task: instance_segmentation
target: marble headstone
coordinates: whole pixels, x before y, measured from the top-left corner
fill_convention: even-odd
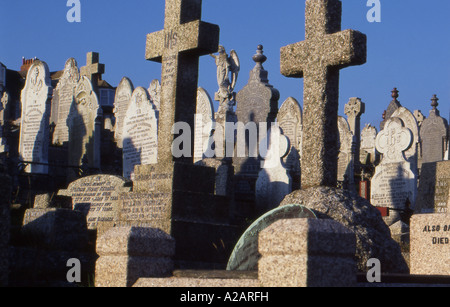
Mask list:
[[[149,89],[148,87],[148,92],[153,103],[158,111],[160,110],[161,92],[161,85],[158,79],[154,79],[150,84]]]
[[[155,107],[150,100],[147,90],[141,87],[139,87],[134,90],[124,121],[123,130],[123,176],[128,179],[134,179],[134,166],[139,165],[157,164],[158,124]]]
[[[24,170],[29,173],[40,173],[44,174],[48,173],[48,158],[49,136],[49,125],[52,89],[51,85],[49,69],[46,63],[36,59],[28,71],[25,86],[21,93],[22,114],[21,121],[19,152],[20,156],[23,161],[37,163],[39,164],[29,164]]]
[[[205,156],[205,152],[210,149],[213,141],[212,132],[214,120],[214,106],[209,94],[205,89],[199,87],[197,94],[197,102],[195,123],[194,142],[194,163],[202,160]],[[210,158],[213,156],[209,155],[208,157]]]
[[[114,132],[114,135],[116,142],[118,148],[123,148],[123,131],[124,119],[126,115],[131,99],[134,89],[134,87],[130,79],[126,77],[123,77],[118,86],[116,90],[114,104],[114,114],[116,121]]]
[[[53,134],[53,144],[63,144],[69,140],[69,133],[67,124],[67,120],[72,104],[75,100],[75,89],[80,78],[80,74],[78,69],[76,60],[70,57],[66,62],[62,77],[60,79],[55,89],[52,101],[52,107],[51,122],[55,124],[55,130]]]
[[[413,138],[412,143],[410,148],[405,151],[405,157],[408,162],[411,163],[411,169],[417,173],[418,161],[418,148],[420,140],[419,131],[419,127],[416,119],[413,114],[407,108],[403,107],[399,107],[392,115],[394,117],[400,118],[403,122],[406,128],[410,130],[412,133]]]
[[[375,169],[375,174],[371,182],[371,204],[376,207],[385,207],[397,210],[405,209],[408,200],[414,207],[417,191],[417,175],[411,169],[411,164],[406,161],[404,153],[411,145],[412,141],[412,134],[410,130],[405,127],[401,119],[393,117],[386,122],[383,130],[377,135],[376,144],[377,150],[384,156],[381,162]],[[389,223],[396,222],[397,215],[392,213],[389,219]]]
[[[295,190],[300,188],[300,181],[301,171],[300,164],[302,144],[302,121],[303,119],[301,106],[295,98],[289,97],[283,103],[277,115],[277,122],[283,133],[290,141],[290,147],[289,154],[284,159],[285,166],[289,169],[293,182],[293,189]]]
[[[266,212],[278,206],[281,202],[292,190],[291,178],[288,171],[281,161],[288,153],[290,147],[288,138],[282,134],[280,129],[277,125],[273,125],[269,131],[268,139],[262,140],[262,145],[268,148],[267,153],[264,159],[263,167],[259,173],[256,183],[256,208],[258,212]]]
[[[374,163],[377,159],[376,145],[375,144],[377,133],[377,129],[369,124],[367,124],[363,129],[361,133],[360,154],[360,162],[363,164]]]
[[[344,117],[339,116],[338,119],[339,143],[338,166],[338,181],[342,182],[347,181],[347,183],[353,185],[354,183],[354,163],[355,165],[354,157],[355,153],[353,148],[354,142],[354,136],[347,121]]]

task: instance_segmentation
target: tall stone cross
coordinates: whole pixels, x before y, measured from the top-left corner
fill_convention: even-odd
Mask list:
[[[171,151],[171,147],[174,140],[178,135],[172,133],[172,127],[174,123],[181,122],[187,123],[191,128],[191,140],[194,141],[194,115],[196,111],[196,104],[198,81],[199,56],[217,52],[219,41],[219,26],[200,21],[202,0],[166,0],[164,30],[147,35],[146,59],[151,61],[162,62],[160,112],[158,138],[158,164],[171,161],[187,162],[192,164],[193,146],[191,146],[191,157],[174,158]]]
[[[281,48],[281,72],[285,77],[304,78],[304,108],[302,172],[302,188],[318,186],[336,186],[337,182],[338,132],[337,126],[338,116],[339,84],[339,70],[346,67],[365,64],[367,54],[367,39],[365,35],[359,32],[352,30],[341,31],[342,2],[338,0],[306,0],[305,41],[286,46]]]
[[[87,77],[91,82],[95,92],[96,91],[97,91],[99,81],[103,78],[101,77],[105,72],[105,65],[99,63],[99,53],[95,52],[88,52],[87,55],[86,66],[80,68],[80,74]]]

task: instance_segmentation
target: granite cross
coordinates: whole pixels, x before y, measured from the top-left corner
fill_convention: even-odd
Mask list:
[[[302,175],[302,188],[325,185],[326,186],[336,186],[337,182],[338,132],[337,126],[339,91],[339,71],[343,68],[355,65],[363,65],[366,61],[367,49],[366,45],[367,39],[365,35],[359,32],[352,30],[341,31],[342,2],[337,0],[306,0],[305,41],[287,46],[281,48],[281,72],[285,77],[304,78],[304,105]]]
[[[87,77],[92,83],[95,92],[97,90],[98,84],[101,79],[102,74],[106,73],[105,72],[105,65],[99,63],[99,53],[95,52],[88,52],[87,55],[86,66],[80,68],[80,74]]]
[[[192,163],[192,157],[174,158],[171,151],[172,142],[178,135],[172,133],[172,126],[178,122],[188,123],[191,128],[191,140],[194,141],[194,116],[196,109],[199,57],[217,52],[219,41],[219,26],[200,21],[202,0],[166,0],[164,30],[147,35],[146,59],[151,61],[162,62],[160,116],[158,136],[158,163],[173,161]],[[193,145],[190,151],[193,155]]]

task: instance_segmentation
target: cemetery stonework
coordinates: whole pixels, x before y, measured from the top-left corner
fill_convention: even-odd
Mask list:
[[[267,60],[262,44],[257,47],[248,81],[240,90],[236,89],[241,63],[234,48],[229,55],[219,43],[219,26],[202,21],[202,0],[165,0],[164,29],[147,35],[144,63],[149,61],[161,63],[161,75],[151,77],[149,89],[124,76],[118,85],[111,85],[101,78],[106,69],[97,52],[88,52],[85,66],[79,68],[75,58],[69,58],[59,72],[50,70],[46,63],[38,59],[23,59],[19,72],[0,65],[0,286],[192,287],[367,287],[409,285],[450,284],[450,193],[449,122],[440,115],[437,94],[432,97],[429,117],[400,105],[398,88],[392,89],[392,100],[384,113],[379,132],[371,123],[361,129],[361,117],[367,108],[361,97],[339,97],[340,69],[365,64],[367,57],[367,36],[355,30],[341,30],[342,2],[338,0],[305,0],[305,40],[280,48],[280,71],[286,78],[304,78],[303,101],[290,97],[280,104],[282,93],[269,83],[269,72],[262,66]],[[209,79],[217,78],[218,90],[212,98],[199,82],[200,56],[210,55],[216,63]],[[382,284],[369,282],[369,259],[380,260]],[[82,281],[70,282],[70,260],[80,261]],[[339,103],[348,100],[341,117]]]

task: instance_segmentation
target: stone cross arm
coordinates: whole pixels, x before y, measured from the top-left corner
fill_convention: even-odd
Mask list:
[[[182,24],[176,25],[176,26],[153,33],[147,35],[146,54],[146,59],[151,61],[162,62],[162,57],[168,52],[176,50],[179,53],[192,52],[199,56],[216,52],[218,48],[219,28],[217,25],[212,24],[198,20]]]
[[[345,68],[351,66],[364,64],[366,60],[367,49],[366,45],[367,39],[366,35],[354,30],[346,30],[344,31],[320,36],[313,39],[300,42],[286,46],[281,48],[281,72],[285,77],[303,78],[305,71],[311,71],[323,68],[333,67],[339,69]]]

